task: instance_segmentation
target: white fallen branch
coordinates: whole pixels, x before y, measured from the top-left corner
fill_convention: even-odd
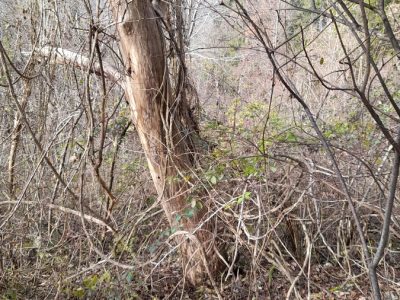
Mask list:
[[[99,62],[93,62],[90,66],[90,59],[87,57],[78,53],[61,48],[54,48],[49,46],[45,46],[45,47],[35,50],[35,53],[45,58],[49,58],[50,63],[54,64],[67,65],[83,70],[87,70],[89,67],[91,72],[99,76],[102,74],[100,64]],[[114,82],[118,84],[124,89],[124,75],[115,67],[107,62],[103,61],[103,70],[105,78]],[[33,52],[22,52],[22,54],[27,55],[31,55]]]

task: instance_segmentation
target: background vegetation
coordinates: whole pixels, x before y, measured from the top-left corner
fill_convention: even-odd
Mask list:
[[[191,109],[200,127],[200,135],[196,141],[198,163],[186,180],[196,180],[190,191],[189,208],[176,218],[189,218],[205,204],[215,219],[215,236],[223,266],[216,278],[217,288],[210,285],[191,286],[185,281],[176,246],[171,237],[177,230],[169,225],[162,212],[131,115],[120,88],[112,82],[106,81],[107,96],[102,95],[102,80],[84,69],[54,63],[31,50],[47,46],[64,48],[89,56],[93,19],[98,27],[102,60],[123,68],[116,41],[117,36],[108,6],[104,1],[0,1],[0,37],[3,69],[0,73],[0,294],[3,299],[211,299],[219,296],[228,299],[368,299],[372,297],[370,285],[374,257],[380,258],[375,268],[384,299],[398,299],[400,295],[400,204],[396,192],[399,149],[400,57],[398,45],[400,37],[400,1],[367,1],[364,6],[356,1],[249,1],[185,1],[183,8],[187,38],[186,55],[189,77],[192,84]],[[390,223],[388,242],[383,245],[383,258],[378,255],[387,219]],[[390,36],[379,11],[382,2],[394,37]],[[86,111],[88,89],[92,110],[90,118]],[[87,152],[87,143],[93,143],[92,152]],[[112,194],[105,192],[104,183]]]

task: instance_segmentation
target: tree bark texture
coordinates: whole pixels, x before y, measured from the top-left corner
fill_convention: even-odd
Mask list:
[[[164,39],[160,23],[150,1],[138,0],[131,1],[111,0],[110,2],[119,37],[119,44],[124,62],[126,74],[124,87],[127,99],[131,108],[133,117],[148,163],[152,178],[160,198],[162,207],[171,226],[176,230],[187,232],[191,235],[191,239],[182,235],[177,236],[177,241],[180,245],[181,255],[186,277],[192,284],[197,284],[203,280],[208,271],[215,272],[217,263],[216,255],[213,250],[213,235],[210,229],[210,222],[205,222],[202,227],[194,232],[205,219],[206,213],[205,208],[196,210],[192,217],[183,217],[185,210],[191,207],[188,198],[188,185],[184,179],[193,165],[194,158],[190,140],[190,130],[184,127],[188,124],[184,119],[187,114],[183,112],[182,107],[186,109],[185,99],[177,97],[171,91]],[[192,242],[194,236],[200,243]],[[204,249],[199,249],[199,243]],[[209,266],[205,266],[205,260]],[[206,259],[202,257],[205,253]]]

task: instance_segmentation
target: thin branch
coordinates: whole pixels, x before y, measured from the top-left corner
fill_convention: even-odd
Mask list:
[[[381,300],[381,295],[380,288],[378,283],[377,274],[377,267],[384,255],[385,250],[388,242],[389,236],[390,226],[392,215],[397,186],[398,179],[399,175],[400,159],[400,154],[394,151],[395,158],[392,166],[391,179],[389,185],[389,196],[388,194],[385,210],[384,220],[381,232],[380,240],[375,254],[372,261],[369,266],[369,270],[370,276],[372,280],[374,297],[377,300]],[[400,141],[400,128],[399,130],[397,140],[398,144]]]
[[[42,203],[47,206],[51,209],[56,209],[65,213],[68,213],[78,217],[81,217],[81,213],[78,211],[63,206],[57,205],[50,203]],[[114,233],[116,232],[115,230],[102,220],[90,215],[84,213],[83,218],[86,220],[92,223],[98,224],[98,225],[106,227],[108,230]],[[18,204],[18,201],[2,201],[1,200],[0,205],[13,204],[13,205]],[[32,201],[22,201],[19,203],[23,204],[36,205],[40,203],[33,201]]]

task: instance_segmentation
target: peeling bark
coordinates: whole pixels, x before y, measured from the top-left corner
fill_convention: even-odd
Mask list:
[[[182,121],[184,103],[180,104],[172,94],[170,86],[168,67],[165,56],[165,47],[160,25],[150,1],[134,1],[128,2],[115,0],[110,1],[119,36],[119,43],[126,69],[130,73],[126,75],[125,90],[126,96],[134,116],[134,120],[148,163],[152,178],[160,198],[163,209],[172,228],[186,231],[191,234],[204,220],[206,212],[204,208],[199,210],[190,218],[181,217],[190,205],[187,200],[188,186],[181,174],[187,174],[193,164],[193,154],[191,150],[190,134],[184,131],[185,125]],[[188,280],[193,284],[199,284],[208,272],[204,262],[208,262],[211,273],[215,272],[217,264],[216,256],[213,250],[214,239],[210,227],[210,222],[206,222],[194,235],[200,243],[193,243],[189,238],[180,235],[175,238],[180,246],[185,273]],[[199,244],[205,248],[199,250]]]

